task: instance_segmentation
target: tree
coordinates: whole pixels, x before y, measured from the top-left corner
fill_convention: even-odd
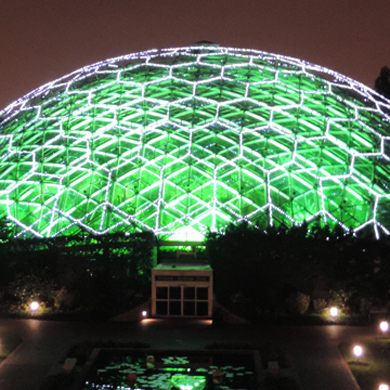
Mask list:
[[[385,66],[381,69],[379,77],[375,80],[375,88],[374,86],[375,91],[387,98],[390,99],[390,68],[386,66]]]
[[[0,220],[0,243],[4,243],[8,241],[12,236],[12,226],[10,220],[6,217],[1,217]]]

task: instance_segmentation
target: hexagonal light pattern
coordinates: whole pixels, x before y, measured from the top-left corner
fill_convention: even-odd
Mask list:
[[[379,234],[390,230],[390,102],[363,85],[327,69],[295,59],[251,50],[225,48],[214,45],[195,45],[189,47],[143,52],[112,59],[83,68],[37,89],[0,112],[0,208],[16,225],[16,235],[52,236],[77,233],[84,230],[97,234],[108,232],[150,230],[158,234],[189,239],[198,232],[221,229],[231,222],[247,221],[254,223],[289,226],[316,219],[357,231],[369,225]]]

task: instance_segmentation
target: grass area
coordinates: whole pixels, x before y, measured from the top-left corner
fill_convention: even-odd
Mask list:
[[[340,344],[339,349],[351,370],[359,385],[362,390],[376,390],[382,382],[390,385],[390,338],[374,338],[372,339],[360,344],[364,351],[363,356],[357,360],[353,354],[353,349],[354,345],[345,343]]]

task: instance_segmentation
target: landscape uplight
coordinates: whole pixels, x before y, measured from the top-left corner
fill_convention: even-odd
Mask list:
[[[353,349],[353,352],[357,360],[363,355],[363,349],[360,345],[356,345]]]
[[[385,334],[389,329],[389,323],[386,321],[381,321],[379,327],[380,325],[380,330]]]
[[[34,302],[31,302],[30,306],[30,310],[33,312],[37,311],[39,307],[39,303],[36,301],[32,301]]]
[[[389,386],[386,384],[380,384],[378,388],[378,390],[389,390]]]
[[[339,314],[339,311],[337,307],[331,307],[330,310],[330,314],[332,318],[336,318]]]

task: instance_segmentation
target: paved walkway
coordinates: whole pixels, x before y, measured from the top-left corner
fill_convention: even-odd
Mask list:
[[[257,344],[273,342],[281,346],[291,357],[293,366],[303,390],[359,390],[349,370],[338,352],[337,346],[341,341],[356,342],[372,335],[374,331],[370,328],[339,326],[266,326],[236,325],[212,325],[207,322],[198,321],[188,322],[171,322],[159,320],[151,320],[140,323],[97,323],[4,319],[0,319],[0,339],[5,333],[9,337],[21,337],[22,341],[0,366],[0,390],[36,390],[51,367],[57,364],[59,360],[73,344],[86,340],[111,340],[117,342],[131,342],[138,341],[146,343],[157,349],[203,349],[206,345],[214,343],[240,343]]]

